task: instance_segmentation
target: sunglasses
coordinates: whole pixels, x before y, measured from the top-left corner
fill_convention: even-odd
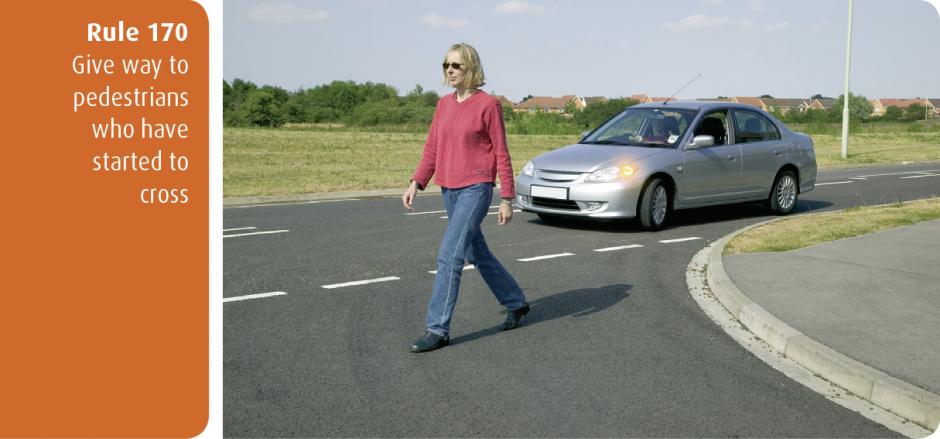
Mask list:
[[[445,63],[447,62],[443,63],[443,70],[447,70],[449,66],[456,70],[459,70],[463,68],[464,64],[456,63]]]

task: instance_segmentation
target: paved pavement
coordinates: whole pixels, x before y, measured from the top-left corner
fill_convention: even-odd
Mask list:
[[[709,264],[709,283],[718,299],[746,326],[782,353],[823,377],[878,405],[932,430],[936,430],[940,419],[940,351],[937,347],[940,324],[940,220],[937,220],[787,252],[721,255],[724,244],[733,234],[716,243]]]

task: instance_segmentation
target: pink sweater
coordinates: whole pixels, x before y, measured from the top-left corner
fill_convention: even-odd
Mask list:
[[[436,184],[443,187],[454,189],[484,182],[495,182],[498,172],[501,186],[501,198],[515,198],[512,164],[507,146],[501,106],[497,100],[483,91],[479,91],[461,103],[456,102],[454,92],[444,96],[438,101],[421,160],[412,178],[422,190],[433,176]]]

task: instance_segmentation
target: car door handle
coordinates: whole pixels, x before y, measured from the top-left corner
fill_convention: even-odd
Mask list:
[[[736,157],[732,155],[729,155],[727,158],[732,162],[736,161]]]
[[[780,156],[781,154],[781,152],[776,150],[774,150],[773,153],[775,156]]]

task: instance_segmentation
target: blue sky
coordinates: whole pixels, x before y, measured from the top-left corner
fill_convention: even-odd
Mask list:
[[[680,98],[772,95],[778,98],[804,98],[817,93],[835,97],[843,92],[848,0],[651,0],[607,1],[513,0],[473,1],[412,0],[282,1],[231,0],[224,2],[224,78],[229,81],[239,78],[294,90],[339,80],[370,81],[394,85],[402,95],[418,85],[443,94],[451,91],[441,84],[440,64],[449,45],[464,41],[478,48],[487,78],[485,89],[517,101],[527,95],[627,96],[640,93],[667,97],[699,73],[703,76],[679,94]],[[935,6],[923,0],[854,0],[851,91],[869,97],[940,97],[940,14]]]

